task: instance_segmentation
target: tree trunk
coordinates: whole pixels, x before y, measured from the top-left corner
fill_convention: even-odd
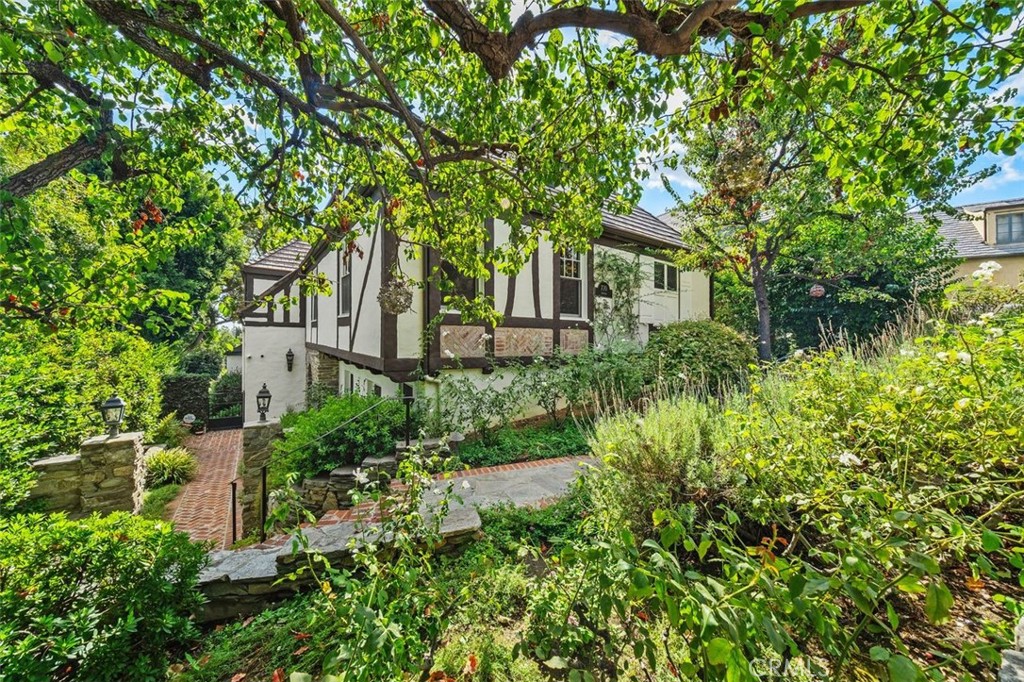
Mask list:
[[[93,136],[83,135],[67,147],[16,173],[0,184],[0,193],[8,192],[15,197],[22,198],[43,187],[66,174],[83,163],[101,157],[109,142],[109,135],[105,131]]]
[[[763,362],[770,361],[772,357],[771,324],[771,318],[767,287],[767,283],[763,272],[755,269],[751,273],[752,286],[754,294],[758,320],[758,358]]]

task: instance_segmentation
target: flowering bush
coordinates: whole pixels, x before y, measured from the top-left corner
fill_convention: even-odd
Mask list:
[[[598,501],[591,523],[603,533],[601,543],[580,543],[563,553],[552,575],[531,592],[531,617],[520,651],[563,673],[665,669],[686,679],[750,679],[800,667],[823,679],[873,678],[894,680],[990,677],[1020,609],[1014,599],[1024,578],[1024,504],[1024,443],[1019,422],[1024,410],[1024,316],[1017,314],[983,318],[962,326],[934,323],[929,335],[876,356],[839,349],[785,363],[744,396],[733,396],[719,413],[687,420],[709,419],[715,428],[677,427],[659,444],[660,429],[599,428],[604,465],[591,476]],[[614,489],[647,491],[658,504],[641,536],[622,526],[623,504],[607,492]],[[679,479],[660,494],[647,462],[676,464]],[[719,483],[723,476],[740,476],[739,495]],[[945,626],[958,619],[974,619],[971,633]],[[992,605],[1003,604],[999,621],[987,621]],[[920,645],[925,627],[929,644]]]
[[[708,319],[672,323],[653,333],[643,353],[646,372],[649,381],[680,385],[690,390],[718,394],[745,383],[751,366],[757,361],[752,343],[734,330],[720,323]]]

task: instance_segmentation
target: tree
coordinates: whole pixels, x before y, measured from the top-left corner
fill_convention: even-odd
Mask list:
[[[601,228],[595,206],[614,195],[624,209],[638,198],[643,171],[636,164],[663,155],[683,119],[666,102],[679,91],[692,97],[684,115],[715,116],[768,103],[806,114],[839,93],[877,86],[888,107],[846,112],[839,126],[824,119],[805,139],[815,159],[857,199],[869,196],[880,183],[897,199],[919,191],[923,181],[916,169],[940,156],[953,120],[968,119],[963,144],[1011,153],[1022,138],[1018,112],[999,100],[982,112],[965,105],[976,90],[998,88],[1020,65],[1024,35],[1011,31],[1021,0],[970,0],[958,4],[833,0],[680,4],[672,0],[632,0],[616,3],[539,3],[514,20],[510,0],[467,3],[454,0],[358,0],[341,7],[328,0],[199,3],[189,0],[70,0],[60,3],[5,3],[0,10],[0,117],[23,112],[30,136],[40,121],[58,121],[65,135],[61,145],[1,181],[9,221],[23,199],[91,159],[106,158],[122,194],[141,200],[167,179],[214,167],[238,188],[241,201],[262,203],[277,223],[269,228],[344,243],[360,230],[382,222],[409,246],[435,246],[465,275],[484,275],[488,261],[501,270],[519,269],[542,234],[562,246],[582,247]],[[484,218],[499,215],[524,226],[501,248],[481,254]],[[871,54],[848,54],[829,37],[839,23],[850,32],[876,38]],[[599,39],[611,34],[625,40],[608,48]]]

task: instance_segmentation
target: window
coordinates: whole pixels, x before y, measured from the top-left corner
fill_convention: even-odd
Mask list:
[[[568,250],[560,256],[560,313],[565,315],[582,316],[582,263],[580,254],[572,250]]]
[[[316,290],[309,292],[311,293],[310,300],[310,315],[311,323],[315,326],[318,319],[318,310],[319,294]]]
[[[446,261],[442,261],[440,269],[447,281],[453,284],[453,290],[447,293],[454,296],[461,296],[469,300],[477,298],[477,279],[463,274],[453,265]]]
[[[1007,243],[1015,243],[1024,242],[1024,212],[1019,212],[1015,213],[1010,213],[1000,214],[996,216],[996,243],[1000,244]]]
[[[351,264],[347,256],[344,256],[341,261],[341,267],[339,287],[340,287],[339,310],[339,316],[346,316],[351,313],[352,279]]]
[[[654,288],[657,290],[674,291],[678,291],[678,269],[673,266],[669,266],[664,263],[659,262],[655,262],[654,267]]]

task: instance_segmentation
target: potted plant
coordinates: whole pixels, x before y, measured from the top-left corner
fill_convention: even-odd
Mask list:
[[[206,427],[205,423],[202,419],[196,418],[191,425],[191,432],[196,435],[203,435],[206,431]]]

